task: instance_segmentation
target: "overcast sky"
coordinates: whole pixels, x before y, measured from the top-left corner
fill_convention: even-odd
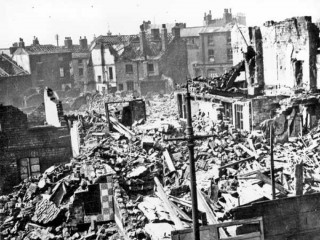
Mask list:
[[[246,14],[247,18],[247,25],[259,25],[268,20],[282,20],[294,16],[312,16],[314,22],[320,18],[320,0],[208,0],[98,0],[0,0],[1,11],[0,30],[1,28],[0,41],[0,48],[8,48],[21,37],[25,40],[26,44],[30,45],[34,36],[38,37],[41,44],[55,44],[55,35],[58,34],[60,39],[60,45],[66,36],[72,37],[74,43],[78,43],[79,36],[85,36],[91,41],[94,35],[98,36],[107,33],[109,28],[113,34],[135,34],[139,32],[139,26],[143,20],[149,20],[156,24],[167,23],[182,22],[186,23],[189,27],[202,25],[204,13],[212,10],[213,18],[221,18],[223,13],[223,8],[232,8],[232,13],[242,12]]]

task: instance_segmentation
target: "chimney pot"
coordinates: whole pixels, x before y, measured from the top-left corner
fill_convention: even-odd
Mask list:
[[[25,44],[22,38],[19,38],[19,47],[24,48],[25,48]]]
[[[65,37],[64,44],[65,42],[65,47],[69,49],[73,48],[71,47],[73,46],[71,37]]]

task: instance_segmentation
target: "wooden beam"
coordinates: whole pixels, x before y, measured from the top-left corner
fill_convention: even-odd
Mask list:
[[[167,211],[168,211],[172,220],[175,224],[175,227],[178,229],[182,229],[184,228],[182,223],[181,221],[175,212],[175,211],[172,207],[170,202],[162,186],[162,185],[157,177],[154,177],[154,180],[157,186],[157,190],[161,199],[163,202]]]
[[[266,183],[271,185],[271,179],[259,171],[256,171],[256,174],[257,178]],[[279,190],[281,193],[285,194],[289,193],[289,190],[286,189],[281,185],[277,183],[275,183],[275,188]]]
[[[255,159],[258,159],[259,157],[259,155],[249,149],[243,145],[239,143],[238,146],[239,147],[244,151],[250,155],[251,156],[255,157]]]
[[[163,153],[164,158],[168,168],[170,172],[170,173],[176,171],[176,170],[171,157],[170,154],[166,148],[165,151]]]
[[[243,159],[242,159],[238,161],[226,164],[220,167],[219,170],[220,170],[236,165],[240,163],[252,160],[256,159],[255,158],[254,156],[250,156],[250,157]]]

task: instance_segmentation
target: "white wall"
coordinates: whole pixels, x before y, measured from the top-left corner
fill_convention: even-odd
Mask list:
[[[13,56],[13,60],[16,61],[19,66],[20,66],[29,73],[31,73],[31,69],[30,64],[29,55],[26,53],[22,53],[24,54],[14,55]]]

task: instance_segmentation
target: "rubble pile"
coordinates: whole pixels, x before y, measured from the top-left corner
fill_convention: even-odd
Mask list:
[[[74,112],[74,116],[69,116],[69,121],[78,120],[81,139],[81,154],[64,165],[53,166],[40,175],[23,181],[11,194],[0,197],[0,232],[4,239],[160,239],[168,237],[173,230],[192,227],[191,212],[190,177],[187,141],[164,141],[169,139],[185,136],[185,122],[177,117],[174,97],[170,96],[149,96],[147,103],[147,120],[144,124],[136,122],[131,129],[123,126],[114,119],[112,120],[113,130],[107,129],[103,105],[103,100],[93,104],[84,111]],[[233,219],[229,211],[237,206],[260,200],[272,199],[270,168],[270,141],[259,131],[249,133],[235,129],[227,122],[212,123],[204,112],[200,112],[193,116],[193,127],[196,135],[213,135],[206,139],[195,141],[195,154],[198,191],[198,207],[200,212],[201,224],[213,224]],[[320,190],[320,157],[319,152],[320,128],[315,128],[308,135],[298,138],[291,138],[289,143],[274,145],[274,159],[276,183],[276,194],[278,198],[300,194],[308,194]],[[231,234],[223,230],[223,235]]]

